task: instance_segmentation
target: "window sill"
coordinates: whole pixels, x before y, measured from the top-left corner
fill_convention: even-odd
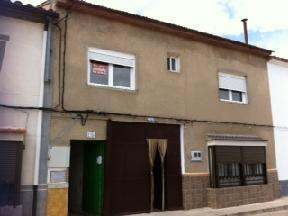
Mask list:
[[[137,91],[137,89],[128,88],[122,87],[115,87],[111,86],[101,85],[96,84],[88,83],[88,86],[94,88],[94,87],[97,88],[105,89],[110,90],[125,92],[136,93]]]
[[[176,71],[168,70],[166,71],[172,74],[180,74],[181,72],[177,70]]]
[[[232,101],[228,100],[220,99],[220,102],[231,103],[231,104],[235,104],[248,105],[248,102],[242,102]]]

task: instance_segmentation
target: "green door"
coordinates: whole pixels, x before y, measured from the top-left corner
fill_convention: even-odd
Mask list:
[[[83,211],[90,214],[95,215],[101,215],[102,214],[104,183],[104,142],[97,141],[92,143],[84,143],[84,156],[83,171],[84,169],[83,178]]]

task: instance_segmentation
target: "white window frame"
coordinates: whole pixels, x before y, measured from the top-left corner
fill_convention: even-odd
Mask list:
[[[178,56],[169,56],[167,57],[169,64],[169,65],[167,69],[167,70],[171,72],[178,73],[180,72],[180,57]],[[174,71],[172,68],[172,59],[173,59],[175,60],[176,68]],[[167,61],[166,59],[166,63],[167,65]]]
[[[135,55],[119,52],[110,50],[106,50],[95,48],[88,48],[87,55],[87,84],[91,86],[109,88],[119,89],[130,90],[134,90],[136,89],[135,80]],[[133,61],[133,65],[132,66],[123,64],[117,64],[122,66],[126,66],[130,68],[130,87],[120,86],[115,86],[113,83],[113,63],[106,61],[100,60],[96,58],[91,58],[89,57],[89,53],[94,53],[103,54],[108,56],[117,57]],[[108,65],[108,85],[94,83],[90,81],[90,66],[91,62],[89,61],[97,61],[105,63],[109,64]]]
[[[248,104],[247,89],[247,77],[245,76],[238,76],[225,73],[219,72],[218,75],[218,95],[221,102],[237,103],[240,104]],[[220,86],[220,76],[225,76],[240,79],[244,80],[246,88],[246,93],[245,91],[241,91],[232,89],[222,88]],[[242,101],[237,101],[233,100],[232,95],[232,91],[242,92],[241,93]],[[220,89],[223,89],[228,91],[229,95],[229,99],[221,99],[220,96]]]

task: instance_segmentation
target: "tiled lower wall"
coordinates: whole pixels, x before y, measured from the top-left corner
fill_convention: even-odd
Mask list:
[[[184,209],[188,209],[199,208],[207,206],[207,194],[206,190],[209,186],[209,178],[208,174],[204,173],[206,174],[187,174],[183,175],[182,181],[183,189],[183,205]]]
[[[189,209],[203,207],[208,206],[214,208],[221,208],[252,203],[260,202],[264,202],[273,200],[279,197],[279,184],[276,170],[272,170],[267,173],[268,180],[268,184],[264,185],[258,185],[244,186],[221,188],[209,188],[209,178],[208,174],[192,174],[183,176],[183,201],[184,209]]]
[[[283,180],[279,182],[280,184],[280,195],[283,196],[288,196],[288,180]]]
[[[49,188],[48,191],[48,196],[47,215],[50,216],[67,216],[68,214],[68,188]]]

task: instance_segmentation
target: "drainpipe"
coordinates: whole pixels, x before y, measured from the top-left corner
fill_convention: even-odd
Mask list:
[[[41,138],[41,144],[39,161],[38,184],[39,185],[38,190],[39,195],[37,199],[37,207],[36,216],[46,216],[47,214],[48,187],[47,179],[48,169],[48,154],[50,142],[50,131],[51,113],[43,111],[42,113]],[[53,53],[51,52],[52,48],[53,36],[53,25],[52,21],[49,17],[46,27],[47,34],[47,38],[45,52],[46,52],[45,59],[44,79],[42,79],[43,91],[43,100],[42,102],[44,107],[52,107],[52,82],[51,84],[52,76],[52,57]]]
[[[246,18],[245,18],[241,20],[243,23],[244,35],[245,39],[245,43],[248,44],[248,38],[247,23],[248,19]]]
[[[37,211],[38,193],[39,177],[39,173],[40,153],[41,145],[42,125],[42,111],[38,111],[37,129],[37,133],[35,149],[34,169],[33,180],[33,196],[32,215],[34,216],[38,216]],[[48,28],[48,24],[46,23],[44,27],[42,43],[41,65],[40,72],[40,91],[38,107],[43,107],[44,84],[44,76],[46,61],[46,50],[47,44]]]

